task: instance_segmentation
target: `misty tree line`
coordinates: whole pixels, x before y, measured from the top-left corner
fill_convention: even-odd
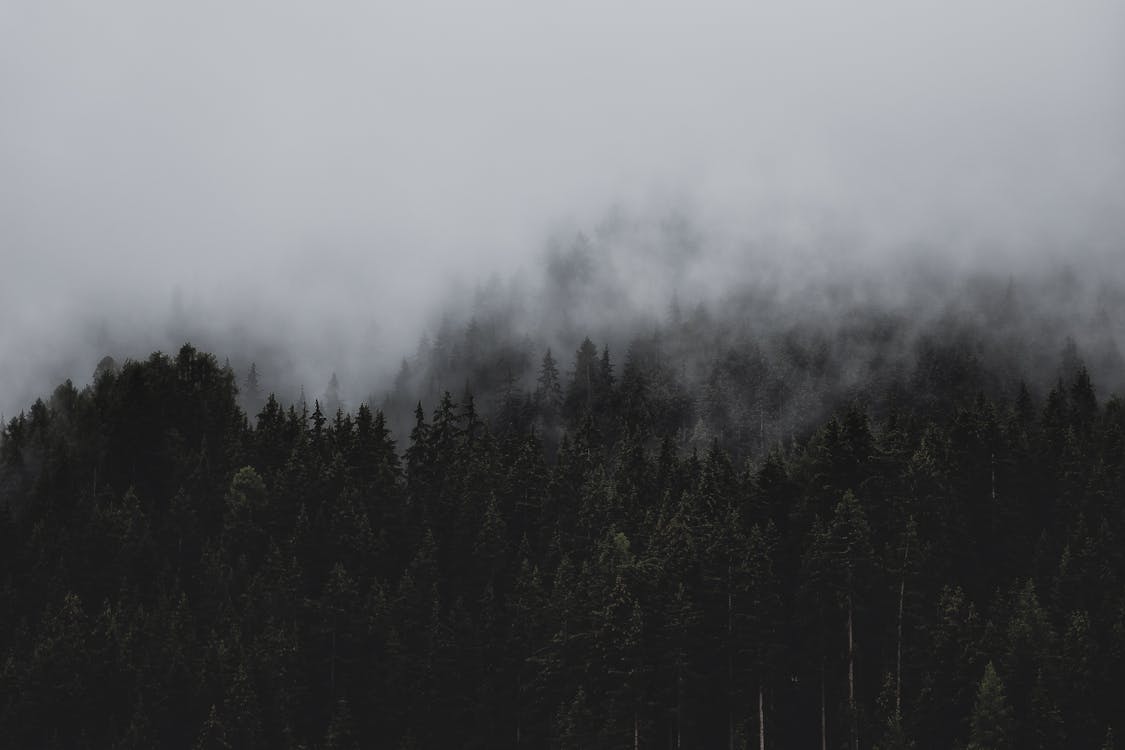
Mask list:
[[[981,392],[991,399],[1010,398],[1024,379],[1037,399],[1047,394],[1060,370],[1060,345],[1074,336],[1063,352],[1061,372],[1074,373],[1079,354],[1105,393],[1125,391],[1125,363],[1114,321],[1125,319],[1125,295],[1113,285],[1084,281],[1065,269],[1047,275],[956,275],[891,263],[877,280],[842,278],[787,285],[772,281],[768,264],[761,268],[762,281],[735,286],[718,298],[672,300],[662,314],[640,313],[629,301],[637,291],[603,262],[607,249],[581,236],[552,252],[536,284],[504,284],[496,279],[478,288],[473,300],[445,300],[446,312],[392,376],[350,367],[337,381],[333,361],[314,362],[324,380],[295,383],[291,364],[266,347],[236,358],[242,409],[256,416],[270,392],[299,405],[319,400],[325,413],[353,409],[362,401],[382,411],[394,435],[408,435],[419,400],[431,409],[447,389],[459,399],[472,392],[479,410],[493,420],[501,410],[523,430],[538,419],[534,400],[545,350],[550,346],[566,388],[575,369],[574,348],[593,331],[598,345],[587,360],[609,354],[613,382],[633,371],[645,372],[646,405],[658,433],[671,435],[683,448],[705,451],[714,439],[738,462],[748,456],[763,457],[771,445],[805,437],[828,416],[858,399],[881,419],[887,406],[901,399],[915,412],[934,417]],[[556,427],[536,425],[548,449],[577,417],[578,403],[572,401]],[[609,418],[602,429],[616,429]]]
[[[1079,360],[1040,398],[1023,386],[949,399],[981,364],[945,350],[940,368],[920,356],[914,370],[795,436],[755,452],[762,416],[749,408],[702,438],[692,430],[709,397],[678,387],[659,351],[634,350],[618,372],[608,350],[585,340],[567,366],[544,354],[531,389],[501,384],[483,407],[470,392],[416,405],[409,434],[393,434],[382,411],[283,406],[270,395],[251,422],[240,407],[234,373],[193,348],[101,369],[88,389],[65,384],[4,427],[0,450],[0,744],[16,747],[641,747],[1010,748],[1113,747],[1113,725],[1125,710],[1125,403],[1100,400]],[[728,389],[761,393],[760,370],[730,365]]]
[[[413,357],[403,361],[390,390],[371,392],[367,402],[382,409],[395,434],[408,434],[417,402],[435,404],[444,391],[474,394],[482,412],[521,429],[537,428],[549,448],[566,426],[575,427],[585,403],[567,393],[558,424],[532,424],[540,418],[543,341],[556,341],[557,365],[566,377],[581,373],[587,390],[644,372],[644,410],[654,432],[671,436],[684,448],[706,450],[714,439],[738,461],[747,456],[764,457],[771,445],[807,436],[823,419],[858,399],[882,418],[887,407],[902,400],[913,412],[938,417],[952,404],[970,400],[980,393],[994,399],[1012,397],[1023,380],[1039,398],[1051,388],[1056,373],[1073,373],[1079,365],[1078,349],[1108,392],[1125,389],[1125,360],[1117,346],[1112,321],[1125,314],[1125,298],[1112,290],[1084,293],[1065,275],[1038,281],[983,277],[968,280],[954,291],[937,291],[943,302],[922,303],[928,289],[948,282],[924,275],[903,284],[913,303],[904,310],[885,300],[858,301],[832,286],[815,287],[791,300],[782,300],[774,288],[749,288],[711,304],[682,305],[674,298],[662,320],[623,320],[600,346],[586,345],[571,359],[570,348],[583,339],[584,329],[574,318],[586,303],[606,303],[601,297],[585,298],[582,291],[597,284],[599,270],[579,245],[556,259],[544,291],[546,314],[492,289],[483,290],[470,313],[444,317],[432,336],[423,336]],[[320,400],[337,404],[339,386],[333,377]],[[603,432],[615,431],[617,419],[606,417],[600,426]],[[609,285],[602,294],[624,297],[626,290]],[[247,410],[257,414],[263,400],[249,401]],[[595,419],[606,411],[595,407]]]

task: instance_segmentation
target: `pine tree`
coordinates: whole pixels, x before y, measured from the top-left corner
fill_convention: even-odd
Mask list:
[[[333,372],[322,397],[324,408],[327,413],[332,414],[343,407],[339,392],[339,383],[336,373]]]
[[[887,672],[877,703],[879,712],[882,718],[882,735],[879,742],[875,744],[876,750],[909,750],[913,745],[906,737],[901,709],[896,703],[898,699],[897,694],[898,690],[895,678]]]
[[[354,737],[353,718],[346,698],[339,698],[335,704],[331,719],[326,731],[322,747],[326,750],[357,750],[359,746]]]
[[[228,750],[232,747],[226,738],[226,731],[215,705],[212,705],[207,718],[201,728],[194,745],[194,750]]]
[[[232,727],[226,734],[230,734],[234,746],[250,749],[258,746],[262,728],[261,715],[257,693],[244,665],[240,663],[227,689],[224,699],[224,713]]]
[[[747,592],[745,608],[737,615],[741,621],[737,626],[752,673],[753,687],[749,692],[753,697],[752,723],[757,725],[759,750],[764,750],[767,743],[767,724],[765,712],[765,695],[775,678],[783,646],[782,630],[784,619],[780,585],[774,565],[778,541],[777,530],[769,520],[764,528],[754,524],[747,538],[746,562],[741,566],[745,572]]]
[[[252,413],[258,410],[261,405],[261,388],[256,363],[252,362],[244,380],[243,387],[243,402],[246,406],[248,411]]]
[[[509,614],[508,619],[510,631],[508,639],[511,649],[514,677],[514,743],[516,747],[534,745],[536,736],[536,713],[530,698],[538,698],[537,684],[538,672],[535,668],[534,653],[545,638],[545,615],[548,602],[538,568],[532,566],[526,556],[521,562],[512,593],[508,600]]]
[[[576,352],[572,374],[565,398],[565,404],[568,421],[573,425],[583,416],[590,413],[594,407],[599,375],[596,346],[586,337]]]
[[[560,706],[559,710],[556,714],[554,736],[559,750],[582,750],[589,745],[587,739],[590,732],[592,717],[585,690],[579,686],[572,699]]]
[[[856,608],[862,593],[870,584],[865,580],[870,573],[874,555],[871,543],[871,533],[860,505],[854,494],[847,492],[834,510],[832,522],[829,531],[830,555],[838,575],[835,584],[844,604],[846,617],[848,677],[848,704],[852,749],[858,750],[859,743],[858,708],[855,674],[856,654],[857,650],[855,630]]]
[[[542,360],[537,380],[537,385],[534,398],[541,418],[545,426],[549,428],[554,426],[563,405],[563,396],[557,364],[548,348]]]
[[[1003,684],[992,662],[988,662],[980,682],[970,722],[971,732],[968,746],[969,750],[1004,750],[1010,746],[1009,737],[1012,724],[1012,713],[1007,701]]]

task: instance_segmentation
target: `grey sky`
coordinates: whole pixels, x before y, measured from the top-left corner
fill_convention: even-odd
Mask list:
[[[505,273],[536,262],[550,233],[595,224],[617,205],[643,216],[675,206],[690,213],[719,248],[706,271],[722,279],[734,274],[744,242],[770,242],[831,253],[828,237],[848,238],[838,246],[868,259],[922,244],[959,265],[984,255],[1002,264],[1071,251],[1109,265],[1125,254],[1125,4],[1108,1],[782,2],[465,2],[0,0],[0,406],[7,414],[48,385],[29,376],[88,378],[99,347],[122,342],[168,348],[169,316],[192,315],[214,330],[269,331],[276,341],[293,341],[296,359],[335,360],[345,369],[372,355],[394,361],[453,276]],[[350,331],[346,346],[322,333],[342,326]]]

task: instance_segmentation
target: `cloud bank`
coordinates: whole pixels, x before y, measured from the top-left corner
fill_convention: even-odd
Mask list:
[[[185,335],[237,360],[268,350],[296,381],[319,387],[334,369],[361,394],[367,381],[394,367],[458,284],[467,289],[492,277],[538,279],[550,243],[629,224],[612,260],[632,305],[661,305],[668,289],[707,293],[767,274],[796,290],[816,278],[876,278],[889,261],[910,257],[942,269],[1021,273],[1070,262],[1088,277],[1120,280],[1125,254],[1125,6],[1112,2],[870,2],[856,8],[826,2],[738,3],[361,3],[348,0],[169,4],[122,0],[100,3],[8,1],[0,7],[0,409],[9,415],[64,376],[84,383],[101,355],[134,356],[178,346]]]

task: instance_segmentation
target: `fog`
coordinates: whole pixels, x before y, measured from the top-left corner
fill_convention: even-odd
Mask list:
[[[445,311],[463,309],[472,295],[525,292],[531,319],[546,314],[537,295],[553,251],[589,237],[594,279],[610,279],[576,325],[666,309],[672,295],[690,302],[715,299],[740,284],[768,281],[774,292],[792,297],[826,284],[862,280],[854,294],[914,295],[919,286],[896,287],[898,269],[909,263],[954,280],[970,273],[1044,277],[1065,266],[1079,279],[1050,304],[1090,303],[1125,274],[1125,6],[1115,2],[909,2],[644,3],[416,2],[44,2],[0,0],[0,411],[10,416],[65,377],[87,383],[100,356],[137,357],[191,340],[238,365],[268,359],[276,384],[320,390],[334,371],[352,404],[376,390]],[[1109,324],[1120,338],[1125,320]]]

